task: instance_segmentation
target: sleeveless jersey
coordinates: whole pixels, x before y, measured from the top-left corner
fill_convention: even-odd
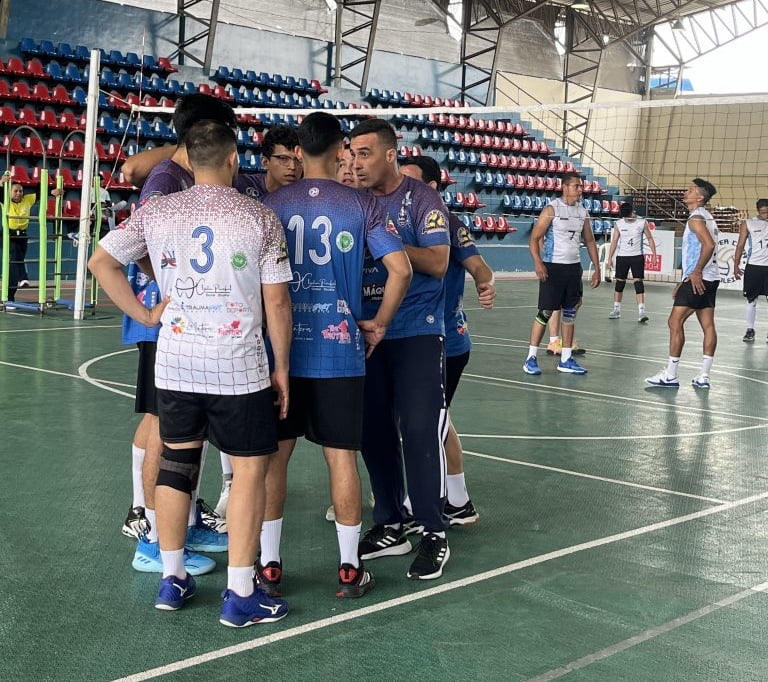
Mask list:
[[[399,234],[387,230],[386,217],[374,197],[330,179],[304,179],[269,194],[263,202],[275,211],[284,227],[293,276],[290,287],[293,311],[293,338],[291,347],[290,374],[297,377],[324,378],[364,376],[365,372],[365,337],[356,322],[362,318],[363,269],[366,247],[375,259],[403,249]]]
[[[715,248],[711,258],[704,268],[702,275],[704,280],[711,281],[720,281],[717,259],[718,228],[715,221],[709,212],[704,207],[700,207],[691,212],[683,234],[682,253],[683,277],[688,277],[694,269],[701,253],[701,243],[689,226],[690,219],[696,217],[703,219],[709,232],[715,244]]]
[[[560,198],[556,198],[548,204],[554,209],[554,217],[545,234],[542,260],[547,263],[573,264],[581,262],[580,249],[580,240],[583,230],[585,220],[589,217],[585,208],[579,203],[572,205],[567,204]]]
[[[450,246],[448,227],[448,212],[438,192],[422,182],[403,175],[401,184],[390,194],[375,197],[387,217],[389,228],[397,231],[405,244],[420,247],[443,245]],[[421,335],[444,335],[444,281],[426,274],[414,271],[410,286],[394,318],[388,328],[385,339],[404,338]],[[369,256],[365,262],[363,284],[363,314],[365,319],[373,319],[379,306],[387,272],[382,263]]]
[[[616,252],[617,256],[625,257],[643,255],[644,251],[644,230],[647,224],[644,218],[636,218],[631,221],[621,218],[616,223],[616,227],[619,231],[619,239]]]
[[[768,220],[763,220],[757,217],[746,220],[748,232],[747,251],[747,263],[753,265],[764,266],[768,266]]]

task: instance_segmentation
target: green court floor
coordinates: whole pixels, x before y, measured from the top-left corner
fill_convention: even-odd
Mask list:
[[[493,311],[469,310],[475,349],[451,411],[464,446],[469,491],[481,515],[479,524],[449,531],[452,555],[441,580],[418,583],[405,578],[410,556],[370,561],[377,588],[361,600],[337,600],[335,529],[323,519],[328,500],[326,467],[318,449],[302,443],[291,464],[282,556],[290,615],[279,623],[233,631],[218,624],[220,593],[226,582],[226,555],[217,555],[218,571],[198,579],[199,593],[182,611],[171,613],[152,609],[158,577],[131,569],[134,544],[119,532],[130,502],[130,440],[137,421],[131,406],[137,353],[119,345],[119,316],[106,307],[79,324],[65,311],[39,316],[21,312],[0,314],[0,385],[4,417],[0,456],[0,680],[314,680],[518,680],[719,682],[768,680],[768,659],[764,652],[768,619],[768,465],[767,461],[768,306],[760,303],[755,344],[743,344],[743,301],[738,293],[720,292],[716,317],[720,340],[709,392],[691,388],[701,354],[701,333],[691,319],[678,390],[647,388],[642,381],[666,361],[670,285],[648,284],[649,324],[638,325],[630,291],[620,320],[609,321],[611,286],[588,292],[577,322],[577,340],[589,350],[582,360],[590,373],[583,377],[558,374],[554,359],[541,354],[542,376],[530,377],[521,372],[537,295],[533,280],[500,281],[497,305]],[[215,502],[220,478],[216,453],[210,453],[204,477],[203,497]]]

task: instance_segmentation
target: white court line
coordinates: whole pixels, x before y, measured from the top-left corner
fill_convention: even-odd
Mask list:
[[[82,326],[56,327],[46,328],[26,329],[0,330],[0,334],[6,334],[23,333],[25,334],[33,332],[43,332],[65,330],[101,329],[121,328],[121,325],[84,325]]]
[[[349,621],[466,587],[475,587],[477,583],[505,575],[533,566],[595,548],[611,544],[709,516],[768,498],[768,492],[763,492],[738,500],[670,519],[557,550],[464,578],[358,609],[347,613],[307,623],[293,628],[185,659],[117,679],[115,682],[139,682],[187,669],[233,655],[249,651]]]
[[[106,384],[111,382],[102,382],[89,376],[88,373],[88,368],[92,365],[104,359],[131,352],[136,352],[137,348],[130,348],[95,357],[80,365],[78,369],[78,375],[88,383],[96,387],[133,399],[136,398],[134,394],[118,390]]]
[[[719,610],[730,606],[753,595],[764,593],[768,590],[768,582],[763,582],[677,618],[671,620],[666,623],[648,629],[613,645],[573,661],[565,665],[529,679],[525,682],[548,682],[564,676],[576,670],[581,669],[659,636],[667,633]]]
[[[481,458],[543,470],[599,481],[621,485],[651,491],[716,503],[717,504],[723,504],[727,502],[726,500],[698,495],[617,479],[588,474],[571,470],[518,460],[511,459],[463,449],[463,453]]]
[[[52,370],[8,362],[0,361],[0,365],[10,367],[40,372],[60,376],[78,379],[81,378],[77,375],[69,373]]]
[[[554,386],[542,384],[533,384],[529,381],[516,380],[468,373],[464,373],[461,378],[468,377],[473,379],[499,383],[505,385],[511,385],[527,387],[535,386],[540,389],[556,392],[561,392],[613,400],[619,400],[627,402],[652,406],[658,408],[659,406],[672,407],[678,410],[692,411],[698,413],[704,413],[768,422],[768,418],[727,412],[720,410],[704,408],[687,405],[671,405],[661,402],[621,395],[610,394],[558,386]]]

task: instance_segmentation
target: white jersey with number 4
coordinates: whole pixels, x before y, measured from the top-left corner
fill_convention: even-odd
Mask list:
[[[695,268],[701,253],[701,243],[696,235],[690,228],[689,224],[691,219],[697,217],[703,220],[714,242],[715,246],[712,256],[703,268],[702,279],[709,281],[719,281],[720,277],[717,259],[718,228],[712,215],[704,207],[700,207],[691,212],[683,234],[682,250],[683,278],[688,277]]]
[[[636,218],[630,221],[622,218],[616,222],[616,228],[619,232],[616,255],[623,257],[643,255],[644,250],[644,230],[647,224],[644,218]]]
[[[579,203],[572,205],[567,204],[561,198],[556,198],[548,204],[554,209],[554,217],[544,236],[544,249],[542,255],[542,261],[549,263],[572,264],[581,262],[580,249],[580,240],[585,221],[590,217],[585,208]]]
[[[751,265],[768,266],[768,220],[763,220],[757,217],[746,220],[748,232],[747,257],[747,263]]]

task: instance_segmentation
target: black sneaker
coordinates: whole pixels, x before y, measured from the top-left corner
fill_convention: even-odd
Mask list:
[[[434,533],[425,533],[423,537],[416,556],[407,573],[408,578],[423,580],[433,579],[441,577],[444,566],[450,556],[450,551],[447,540]]]
[[[751,329],[747,329],[742,339],[745,342],[754,342],[755,338],[755,330],[750,328]]]
[[[145,514],[145,509],[142,505],[130,508],[121,530],[124,535],[138,540],[141,536],[146,535],[149,531],[151,526]]]
[[[201,498],[197,500],[197,504],[200,515],[200,519],[203,525],[214,532],[221,533],[227,533],[227,523],[225,518],[223,518]]]
[[[418,524],[413,516],[409,516],[403,521],[402,528],[406,536],[418,533],[421,534],[424,530],[424,525]]]
[[[479,520],[479,515],[470,499],[468,502],[461,506],[454,506],[447,502],[445,506],[444,514],[448,519],[451,526],[456,525],[465,525],[474,523]]]
[[[339,576],[339,586],[336,597],[357,598],[361,597],[375,586],[375,581],[371,573],[365,569],[361,561],[359,568],[347,563],[340,565],[338,572]]]
[[[257,559],[255,566],[255,577],[258,585],[268,596],[273,598],[282,596],[281,584],[282,572],[282,563],[274,561],[269,562],[263,567]]]
[[[412,550],[412,546],[404,531],[395,529],[382,525],[377,525],[366,531],[359,543],[358,552],[360,558],[364,560],[373,559],[385,556],[396,556],[406,554]]]

